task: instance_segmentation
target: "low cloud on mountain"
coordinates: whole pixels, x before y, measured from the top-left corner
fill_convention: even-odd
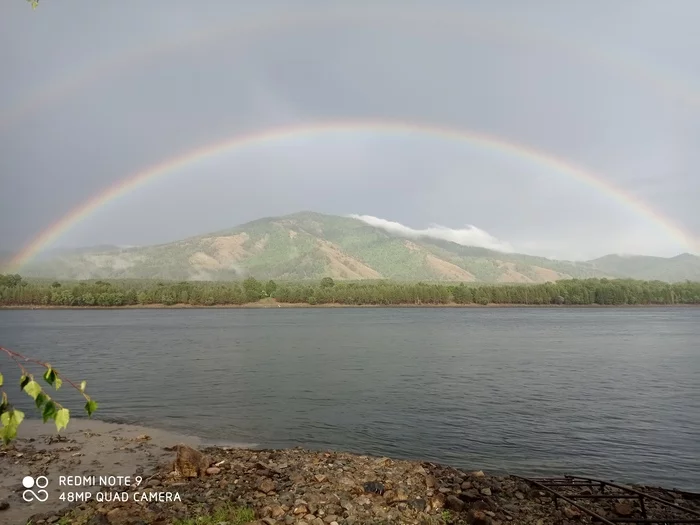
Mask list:
[[[434,224],[424,229],[415,229],[396,222],[368,215],[351,214],[350,217],[361,220],[373,226],[381,228],[394,234],[410,238],[427,237],[449,241],[462,245],[480,247],[505,252],[512,252],[515,250],[510,243],[498,239],[487,232],[473,225],[468,225],[464,228],[456,229]]]

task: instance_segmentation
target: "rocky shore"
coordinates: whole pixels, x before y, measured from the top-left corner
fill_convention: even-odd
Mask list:
[[[574,507],[562,502],[556,507],[547,493],[516,477],[488,475],[480,471],[467,471],[437,464],[305,449],[265,450],[231,447],[208,447],[198,450],[195,443],[165,446],[163,437],[135,433],[140,429],[118,432],[111,429],[87,430],[83,428],[61,442],[57,450],[39,440],[22,439],[0,453],[0,472],[14,474],[0,490],[0,523],[65,524],[93,525],[165,524],[184,525],[236,525],[246,523],[258,525],[348,525],[397,523],[409,524],[536,525],[593,523],[590,518]],[[52,478],[51,496],[40,510],[21,500],[23,474],[35,476],[42,474]],[[619,500],[611,498],[591,505],[605,516],[636,517],[640,510],[637,500]],[[58,486],[59,475],[97,476],[93,486]],[[104,466],[110,450],[120,453],[122,467],[131,467],[130,478],[116,479],[116,465]],[[87,494],[91,497],[71,502],[59,499],[61,494]],[[684,501],[681,494],[675,499],[690,508],[699,508],[696,501]],[[101,442],[102,451],[88,444],[92,439]],[[78,432],[83,435],[83,444],[75,438]]]

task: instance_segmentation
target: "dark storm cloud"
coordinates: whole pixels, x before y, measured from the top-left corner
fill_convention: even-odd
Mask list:
[[[0,20],[0,70],[5,80],[0,85],[0,178],[3,200],[0,215],[0,247],[13,250],[86,199],[132,173],[197,147],[250,131],[327,120],[362,118],[387,119],[457,127],[488,133],[549,152],[595,172],[699,236],[697,163],[700,159],[700,73],[694,53],[700,42],[692,23],[700,13],[697,2],[632,2],[569,4],[554,2],[473,2],[385,3],[376,11],[349,3],[341,7],[355,16],[322,15],[325,3],[193,3],[168,1],[101,3],[43,1],[35,12],[21,0],[4,3]],[[164,178],[110,204],[59,240],[64,245],[156,243],[227,227],[259,217],[309,209],[330,213],[370,215],[420,229],[437,224],[459,229],[471,224],[517,249],[565,257],[590,257],[607,252],[675,253],[689,249],[656,222],[571,177],[519,159],[486,152],[479,148],[415,135],[391,141],[381,134],[351,133],[333,138],[318,136],[305,141],[272,143]]]

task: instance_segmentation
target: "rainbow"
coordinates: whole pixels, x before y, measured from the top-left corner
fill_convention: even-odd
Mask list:
[[[595,173],[574,165],[568,161],[525,145],[508,141],[499,137],[465,129],[397,121],[361,120],[347,120],[294,125],[235,135],[222,141],[196,148],[185,153],[165,160],[126,177],[72,210],[38,235],[10,261],[10,271],[19,271],[23,265],[77,224],[84,220],[104,205],[147,184],[176,171],[192,167],[199,162],[217,155],[264,144],[302,137],[354,132],[397,134],[423,134],[449,140],[461,141],[523,160],[527,160],[569,176],[614,198],[619,202],[663,227],[667,232],[684,246],[691,247],[691,237],[669,219],[661,215],[644,202],[625,192]]]
[[[162,56],[200,45],[209,45],[226,36],[232,36],[239,40],[252,37],[262,38],[283,30],[295,30],[331,24],[362,24],[366,27],[376,23],[385,28],[388,24],[407,23],[414,32],[424,31],[430,35],[447,28],[459,29],[461,35],[468,31],[470,35],[485,35],[518,42],[538,42],[553,49],[564,50],[574,57],[609,67],[616,74],[622,73],[694,108],[700,108],[700,91],[694,85],[667,70],[642,64],[633,58],[612,53],[609,49],[595,48],[589,43],[577,43],[568,36],[557,35],[523,25],[521,20],[508,21],[481,15],[467,9],[434,10],[405,5],[398,10],[374,6],[358,8],[334,5],[330,7],[316,8],[312,11],[279,14],[247,15],[234,24],[228,23],[192,32],[187,35],[139,45],[129,50],[90,64],[55,81],[45,83],[42,87],[10,105],[11,109],[0,117],[0,131],[10,129],[19,121],[94,84]],[[230,51],[246,51],[245,44]]]

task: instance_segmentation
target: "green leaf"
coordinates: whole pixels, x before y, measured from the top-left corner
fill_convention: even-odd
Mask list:
[[[54,386],[57,391],[61,386],[62,384],[62,380],[56,375],[55,374],[54,382]]]
[[[2,386],[4,381],[4,379],[2,373],[0,373],[0,386]]]
[[[15,425],[19,426],[19,425],[23,420],[25,416],[23,412],[20,411],[15,409],[11,412],[12,416],[11,417],[11,421],[12,419],[15,421]]]
[[[3,427],[0,431],[0,435],[4,443],[7,444],[16,437],[18,428],[24,418],[24,413],[18,410],[12,410],[2,414],[0,417],[0,422],[2,422]]]
[[[82,394],[85,391],[87,382],[84,380],[83,380],[80,385],[80,390]],[[0,385],[1,387],[1,383],[0,381]]]
[[[3,413],[0,417],[0,421],[4,427],[18,426],[23,421],[24,417],[24,413],[18,410],[14,409]]]
[[[5,426],[0,429],[0,436],[2,440],[5,445],[9,444],[16,436],[17,432],[17,428],[15,427]]]
[[[35,403],[37,408],[41,410],[42,406],[49,398],[45,393],[42,392],[38,394],[38,395],[35,399]]]
[[[25,386],[32,380],[30,376],[28,376],[22,375],[20,381],[20,386],[21,390],[24,390]]]
[[[88,415],[89,416],[90,416],[96,411],[98,407],[98,403],[93,400],[89,400],[84,407]]]
[[[56,412],[56,406],[54,402],[50,400],[44,406],[42,414],[43,422],[47,422],[51,418],[55,418]]]
[[[23,388],[25,392],[29,395],[36,401],[38,395],[42,393],[42,389],[40,385],[35,381],[31,380]]]
[[[52,368],[49,366],[43,376],[44,380],[50,385],[53,386],[54,380],[55,382],[56,375]]]
[[[66,427],[69,421],[69,409],[62,408],[56,413],[55,420],[57,431],[60,431],[61,429]]]

